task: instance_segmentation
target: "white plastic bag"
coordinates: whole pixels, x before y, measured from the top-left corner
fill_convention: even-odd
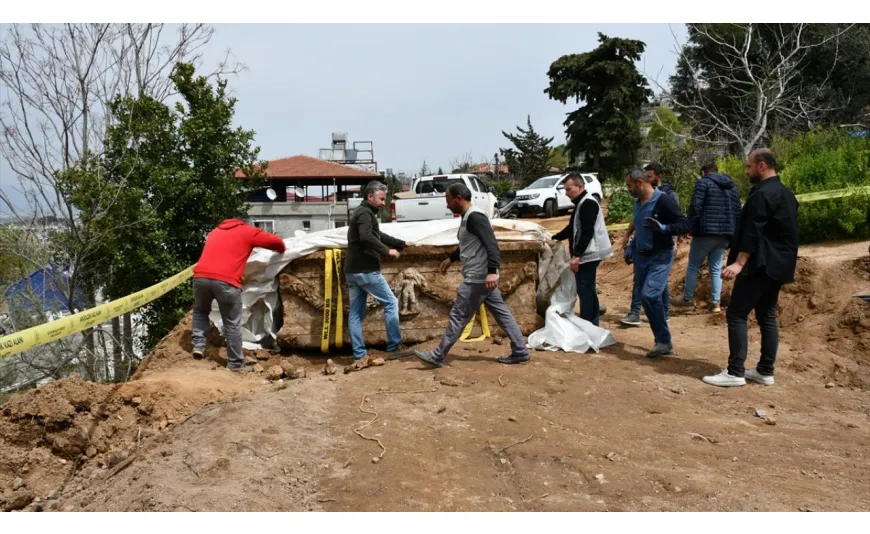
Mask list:
[[[569,268],[565,268],[561,275],[560,284],[551,298],[550,303],[545,315],[545,327],[531,334],[528,339],[529,347],[540,350],[586,353],[591,347],[597,353],[601,348],[616,344],[610,331],[596,326],[589,322],[574,315],[573,308],[577,297],[575,275]]]

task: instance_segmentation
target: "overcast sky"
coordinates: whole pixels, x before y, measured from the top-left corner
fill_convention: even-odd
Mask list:
[[[645,24],[489,25],[471,24],[431,25],[390,24],[376,25],[219,25],[206,52],[205,66],[213,66],[227,48],[248,68],[229,82],[239,99],[235,123],[256,131],[256,139],[266,160],[299,154],[317,156],[319,148],[329,147],[332,132],[347,132],[349,141],[372,141],[380,171],[389,168],[410,173],[418,171],[424,159],[433,171],[465,152],[471,152],[476,160],[492,156],[499,148],[509,146],[500,131],[512,131],[530,115],[535,129],[561,143],[564,139],[563,119],[577,104],[563,105],[548,98],[543,92],[548,84],[547,71],[551,63],[562,55],[589,51],[597,45],[597,33],[642,40],[648,47],[638,68],[664,85],[675,66],[673,31],[681,41],[685,35],[685,25]],[[15,179],[5,160],[0,162],[0,185],[6,192]]]

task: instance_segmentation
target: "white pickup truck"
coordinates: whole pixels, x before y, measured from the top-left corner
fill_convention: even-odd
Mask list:
[[[404,222],[434,220],[454,218],[454,214],[447,207],[445,193],[448,187],[455,183],[463,183],[471,190],[472,200],[472,205],[479,207],[492,219],[498,214],[497,199],[493,192],[493,188],[484,184],[475,174],[447,174],[441,175],[420,177],[415,180],[410,191],[396,194],[389,207],[392,222]]]

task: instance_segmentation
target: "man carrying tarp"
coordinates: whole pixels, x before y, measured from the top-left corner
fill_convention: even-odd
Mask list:
[[[224,221],[208,235],[200,258],[193,270],[194,307],[193,311],[192,354],[195,359],[201,359],[204,354],[212,301],[217,300],[224,327],[224,335],[227,345],[227,368],[232,371],[245,371],[242,343],[241,321],[242,313],[241,281],[247,261],[254,247],[266,248],[279,253],[285,252],[285,244],[279,236],[265,232],[238,219],[229,219]]]
[[[601,261],[613,255],[611,246],[599,200],[585,191],[585,182],[582,176],[575,174],[568,177],[565,182],[565,193],[575,206],[567,226],[552,238],[556,241],[569,240],[569,251],[572,258],[570,266],[575,275],[577,292],[580,300],[580,317],[598,327],[601,311],[596,286],[596,273]]]
[[[511,364],[526,362],[530,359],[527,347],[520,328],[497,287],[501,257],[494,231],[486,214],[479,208],[471,205],[471,192],[465,184],[457,183],[449,186],[446,193],[448,209],[462,217],[458,233],[459,246],[440,266],[440,272],[445,273],[452,262],[462,260],[463,281],[459,286],[457,298],[450,312],[448,326],[438,347],[431,351],[415,352],[416,356],[431,366],[441,367],[454,344],[459,340],[466,326],[483,303],[511,340],[511,356],[497,359],[500,363]]]

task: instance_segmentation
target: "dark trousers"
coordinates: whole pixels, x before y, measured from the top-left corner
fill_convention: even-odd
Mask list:
[[[601,260],[579,264],[579,270],[575,274],[576,285],[578,296],[580,300],[580,318],[590,322],[596,326],[599,326],[600,312],[599,300],[597,295],[596,280],[597,269]]]
[[[779,334],[777,320],[777,301],[782,283],[772,279],[763,273],[736,277],[731,296],[731,301],[727,309],[727,319],[730,355],[728,365],[728,372],[733,376],[744,377],[748,346],[748,336],[747,319],[754,309],[761,333],[761,357],[756,369],[760,375],[772,376],[778,348]]]
[[[217,301],[223,323],[223,333],[227,347],[227,367],[231,369],[238,369],[244,366],[242,330],[242,317],[243,307],[241,295],[241,289],[222,281],[206,278],[193,278],[194,299],[192,337],[193,349],[204,350],[210,325],[209,316],[213,300]]]

